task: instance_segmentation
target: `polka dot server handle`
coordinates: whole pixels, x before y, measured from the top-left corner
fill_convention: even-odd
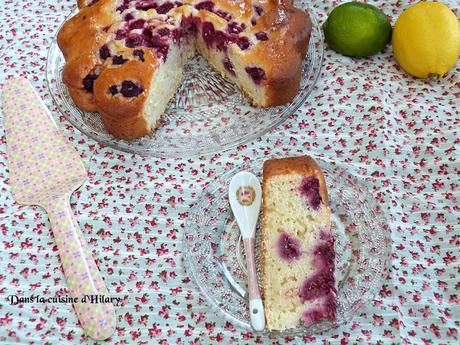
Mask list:
[[[74,307],[82,327],[90,337],[100,340],[108,338],[113,334],[116,324],[115,312],[103,280],[70,208],[69,201],[70,196],[87,178],[86,170],[77,151],[68,142],[56,125],[50,113],[28,81],[23,78],[16,78],[7,81],[3,88],[3,96],[4,126],[6,135],[9,172],[9,181],[12,192],[17,202],[28,205],[40,205],[47,211],[69,289],[74,300]]]
[[[75,219],[72,214],[69,203],[69,195],[53,197],[43,201],[42,205],[48,213],[54,237],[58,248],[61,261],[68,286],[74,299],[74,307],[83,329],[91,338],[100,340],[108,338],[113,334],[116,324],[115,311],[104,282]]]

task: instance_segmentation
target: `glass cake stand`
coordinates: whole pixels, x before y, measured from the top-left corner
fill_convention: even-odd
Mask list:
[[[325,321],[306,327],[302,326],[283,332],[265,332],[271,335],[311,335],[326,331],[350,320],[357,312],[359,308],[370,303],[378,292],[386,275],[391,247],[390,231],[386,224],[384,214],[372,195],[368,192],[368,188],[351,175],[337,165],[316,159],[325,175],[333,218],[333,231],[335,242],[336,260],[336,269],[335,276],[338,286],[337,300],[338,304],[336,322]],[[252,172],[261,178],[264,159],[258,159],[225,174],[208,186],[191,210],[185,225],[183,248],[187,273],[191,276],[211,306],[223,315],[236,326],[251,329],[248,310],[247,287],[247,277],[242,240],[230,208],[228,198],[228,186],[233,175],[243,170]],[[256,233],[256,262],[260,281],[261,253],[260,227]]]
[[[309,10],[305,0],[300,0],[296,5],[309,11],[313,27],[307,55],[303,62],[300,90],[296,97],[288,104],[267,109],[252,107],[248,98],[234,85],[212,69],[201,56],[196,56],[188,61],[185,67],[183,82],[162,118],[159,128],[150,135],[131,141],[120,140],[107,133],[98,114],[83,112],[75,106],[62,80],[62,71],[65,61],[57,45],[56,36],[52,41],[47,60],[47,80],[51,95],[66,119],[79,130],[99,142],[125,152],[161,157],[186,157],[218,152],[256,139],[272,129],[277,127],[298,109],[306,100],[311,93],[320,73],[323,57],[323,40],[322,31],[313,11]],[[75,15],[76,11],[69,15]]]

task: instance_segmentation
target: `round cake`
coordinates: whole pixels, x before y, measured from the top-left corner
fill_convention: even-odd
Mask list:
[[[299,89],[302,61],[306,53],[311,32],[311,22],[307,13],[294,7],[290,0],[270,0],[262,1],[238,0],[207,0],[203,1],[191,0],[178,1],[166,0],[78,0],[80,11],[66,22],[58,33],[58,44],[66,61],[63,71],[63,79],[75,104],[84,111],[99,112],[107,131],[118,138],[131,140],[147,134],[158,126],[160,118],[181,83],[184,66],[188,58],[198,52],[220,73],[239,87],[252,101],[254,106],[267,107],[283,104],[293,99]]]

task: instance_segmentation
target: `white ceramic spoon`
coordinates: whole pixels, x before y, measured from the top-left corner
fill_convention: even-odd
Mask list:
[[[257,273],[255,265],[254,245],[255,243],[255,231],[261,205],[261,199],[262,195],[260,183],[256,176],[248,172],[243,171],[235,175],[232,179],[229,186],[229,199],[232,210],[243,238],[248,275],[249,304],[251,324],[254,330],[261,331],[265,328],[265,321],[263,304],[260,293],[258,284]]]

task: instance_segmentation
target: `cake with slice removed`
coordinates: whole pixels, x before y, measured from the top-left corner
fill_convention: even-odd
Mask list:
[[[108,132],[121,139],[134,139],[149,133],[156,128],[169,101],[175,94],[181,82],[185,62],[197,51],[219,72],[240,87],[251,99],[255,106],[268,107],[283,104],[292,100],[299,90],[302,61],[306,53],[312,27],[309,15],[293,6],[291,0],[270,0],[264,1],[242,0],[78,0],[80,11],[66,22],[58,33],[57,41],[66,61],[63,71],[63,79],[75,104],[81,109],[87,111],[98,111]]]
[[[295,327],[301,324],[308,326],[322,320],[334,321],[336,316],[336,287],[334,275],[335,263],[334,241],[331,231],[331,213],[328,203],[328,196],[324,176],[316,162],[310,156],[292,158],[274,159],[265,162],[263,172],[263,223],[262,228],[263,296],[267,328],[271,330],[282,330]]]

